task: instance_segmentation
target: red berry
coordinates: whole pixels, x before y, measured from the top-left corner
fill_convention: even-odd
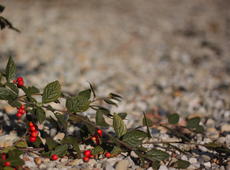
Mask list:
[[[38,131],[36,130],[31,133],[31,137],[37,137],[38,135]]]
[[[57,160],[58,159],[58,155],[54,154],[51,156],[52,161],[53,160]]]
[[[101,129],[98,129],[97,132],[98,135],[101,136],[102,136],[102,132],[103,133]]]
[[[25,110],[19,109],[17,113],[19,113],[23,115],[24,113],[25,115]]]
[[[18,113],[15,115],[19,118],[21,118],[22,114],[20,113]]]
[[[36,141],[36,137],[34,137],[30,136],[29,141],[33,143],[34,142]]]
[[[91,150],[88,150],[84,151],[84,153],[85,157],[89,157],[91,154]]]
[[[19,77],[18,76],[17,81],[23,81],[23,77]]]
[[[107,152],[106,151],[105,156],[106,158],[110,158],[111,157],[111,153]]]
[[[86,162],[90,161],[89,160],[89,157],[83,157],[83,161]]]
[[[90,158],[94,158],[94,155],[91,154],[89,157]]]
[[[94,136],[92,137],[91,138],[92,141],[96,141],[98,139]]]
[[[34,127],[34,124],[31,122],[29,122],[29,126],[32,127]]]
[[[20,87],[24,86],[24,81],[18,81],[17,85]]]
[[[4,163],[5,168],[6,167],[8,167],[12,164],[8,161]]]
[[[36,130],[35,126],[31,126],[30,129],[30,131],[33,131],[31,132],[35,131],[36,131]]]
[[[2,160],[6,160],[7,159],[7,155],[4,153],[2,153],[1,156]]]
[[[20,107],[20,108],[25,109],[25,105],[23,103]]]

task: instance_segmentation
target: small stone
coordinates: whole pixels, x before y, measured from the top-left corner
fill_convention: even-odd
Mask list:
[[[160,170],[168,170],[167,166],[163,165],[161,165],[159,169]]]
[[[135,158],[138,158],[138,155],[133,151],[132,150],[130,155]]]
[[[206,162],[205,161],[204,166],[210,168],[211,167],[211,163],[210,162]]]
[[[41,158],[40,157],[36,157],[35,159],[34,157],[34,163],[35,161],[36,165],[40,165],[42,162]]]
[[[206,123],[206,126],[209,127],[214,127],[215,125],[215,121],[212,119],[208,119]]]
[[[115,168],[117,170],[127,170],[129,166],[129,161],[125,160],[122,160],[118,162]]]
[[[114,169],[111,164],[107,161],[106,161],[102,163],[102,169],[109,170],[114,170]]]
[[[54,140],[59,140],[60,141],[64,138],[65,134],[63,133],[58,133],[54,138]]]
[[[207,128],[207,136],[213,139],[217,139],[219,136],[219,132],[214,128]]]
[[[187,162],[188,158],[184,155],[180,158],[183,160],[186,160]]]
[[[224,124],[223,126],[222,124],[221,131],[222,132],[230,132],[230,124]]]
[[[211,158],[207,155],[203,155],[201,156],[205,162],[207,162],[211,160]]]
[[[197,163],[197,159],[195,158],[190,158],[189,161],[191,164]]]

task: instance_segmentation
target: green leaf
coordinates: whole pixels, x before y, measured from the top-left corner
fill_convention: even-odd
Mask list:
[[[10,150],[8,153],[8,159],[12,160],[13,159],[17,159],[22,153],[23,155],[23,152],[17,149],[12,149],[14,150]]]
[[[116,146],[114,146],[111,152],[112,155],[114,156],[119,154],[123,151],[122,150],[120,147]]]
[[[121,112],[123,113],[118,113],[119,116],[123,119],[125,119],[127,115],[127,113]]]
[[[69,112],[83,112],[87,110],[88,110],[90,102],[85,96],[79,96],[79,95],[74,97],[68,98],[67,97],[66,103],[66,107]]]
[[[4,167],[3,170],[16,170],[14,168],[10,167]]]
[[[23,140],[18,142],[15,144],[15,146],[20,148],[24,148],[28,147],[27,142]]]
[[[93,94],[94,99],[96,96],[96,94],[93,86],[89,81],[90,88]]]
[[[64,144],[66,145],[60,145],[55,148],[56,149],[52,151],[51,154],[51,155],[56,154],[61,157],[65,155],[67,153],[68,145]]]
[[[143,117],[143,126],[147,126],[148,124],[149,127],[153,126],[153,123],[150,119]]]
[[[108,127],[109,126],[106,122],[103,116],[104,112],[103,114],[103,110],[99,109],[98,111],[97,109],[96,116],[96,125],[104,127]]]
[[[46,115],[44,110],[40,107],[38,107],[35,109],[35,113],[37,120],[40,122],[38,123],[42,123],[46,118]]]
[[[52,137],[47,137],[46,140],[46,145],[48,146],[48,150],[50,150],[50,151],[54,149],[56,146],[57,148],[58,143],[51,138]]]
[[[77,153],[78,158],[82,157],[81,156],[81,153],[79,145],[80,140],[78,138],[71,136],[65,136],[63,140],[62,139],[61,144],[68,144],[69,146],[69,144],[73,146],[73,148]]]
[[[115,113],[114,112],[113,119],[113,127],[116,134],[119,138],[124,135],[127,131],[127,129],[121,117]]]
[[[25,92],[26,94],[26,95],[30,96],[34,94],[36,94],[40,92],[40,90],[34,86],[31,86],[27,88]]]
[[[0,6],[0,13],[2,13],[4,11],[5,7],[1,5]]]
[[[60,128],[68,129],[67,128],[68,123],[65,116],[66,115],[58,114],[60,113],[55,113],[56,119],[57,117],[57,122]]]
[[[178,159],[180,160],[178,160],[174,163],[174,167],[178,169],[185,169],[189,167],[190,165],[191,164],[187,161],[183,160]]]
[[[6,88],[2,87],[0,87],[0,100],[11,100],[16,98],[18,96],[10,90]]]
[[[153,160],[152,164],[152,168],[155,170],[158,170],[160,166],[160,161],[156,160]]]
[[[8,82],[13,79],[15,78],[16,71],[16,67],[14,62],[12,58],[13,57],[10,57],[7,64],[6,69],[6,78]]]
[[[17,100],[13,100],[9,99],[8,102],[8,104],[12,106],[13,107],[17,107],[18,109],[21,105],[21,103]]]
[[[6,84],[14,93],[18,94],[19,91],[17,86],[13,83],[11,83],[7,82]]]
[[[10,160],[11,165],[14,166],[20,166],[24,165],[24,161],[18,157],[17,159]]]
[[[87,99],[88,101],[90,99],[91,95],[91,89],[89,89],[79,92],[79,94],[78,95],[83,97]]]
[[[103,154],[104,150],[101,146],[97,145],[99,146],[94,147],[92,151],[92,155],[94,155]]]
[[[176,113],[172,114],[170,114],[167,116],[168,120],[169,123],[172,124],[177,124],[179,122],[179,118],[180,118],[178,114]]]
[[[201,119],[199,118],[201,117],[193,117],[195,118],[188,119],[187,122],[187,127],[192,129],[193,128],[197,128],[199,125]]]
[[[133,130],[129,132],[128,132],[123,136],[122,141],[126,143],[131,146],[136,147],[137,147],[142,144],[142,141],[147,137],[149,136],[144,132],[139,130]]]
[[[110,99],[107,98],[103,100],[108,104],[116,106],[119,106],[117,104]]]
[[[145,154],[149,156],[150,156],[151,159],[154,160],[162,161],[168,159],[169,158],[169,154],[163,151],[155,149],[153,149],[149,151]]]
[[[43,92],[42,98],[42,102],[45,103],[53,102],[57,100],[61,95],[61,86],[59,82],[58,81],[54,81],[54,82],[49,83],[45,88]]]
[[[143,125],[147,127],[147,133],[149,138],[153,137],[152,136],[150,130],[150,128],[148,127],[153,126],[153,122],[149,119],[148,120],[144,111],[143,113],[144,117],[143,118]]]

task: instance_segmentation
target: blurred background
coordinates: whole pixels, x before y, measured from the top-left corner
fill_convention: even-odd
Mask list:
[[[230,116],[229,108],[230,76],[230,1],[222,0],[217,1],[213,0],[119,0],[8,0],[1,0],[1,4],[6,7],[3,15],[12,22],[15,27],[21,30],[20,34],[11,30],[7,29],[0,32],[0,68],[4,68],[9,55],[13,56],[17,64],[18,75],[24,76],[27,84],[33,84],[41,88],[49,82],[57,79],[62,83],[64,90],[71,93],[88,87],[88,82],[95,84],[99,96],[107,95],[110,91],[123,95],[124,100],[116,110],[130,112],[134,119],[142,115],[141,111],[158,112],[162,114],[175,111],[181,114],[198,114],[202,116],[212,116],[218,121],[223,121]]]

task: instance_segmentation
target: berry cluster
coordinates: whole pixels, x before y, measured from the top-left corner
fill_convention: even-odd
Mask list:
[[[21,105],[16,114],[17,117],[20,118],[24,115],[23,114],[27,113],[26,112],[25,107],[25,105]]]
[[[103,136],[103,131],[100,129],[97,130],[95,135],[91,137],[91,140],[97,144],[97,145],[101,143],[100,142],[99,138]],[[83,160],[85,162],[87,162],[91,159],[89,158],[94,158],[94,154],[93,156],[91,150],[85,150],[83,154],[84,155]],[[104,156],[107,158],[110,158],[111,157],[111,153],[107,152],[106,152]]]
[[[1,155],[1,159],[4,161],[7,159],[7,154],[6,153],[2,153]],[[7,167],[11,166],[11,163],[8,161],[4,162],[4,164],[5,167]]]
[[[37,130],[35,126],[32,122],[29,122],[29,124],[30,136],[29,141],[33,143],[34,142],[36,141],[37,137],[39,132]]]
[[[18,77],[15,81],[14,79],[14,83],[16,83],[18,87],[20,87],[24,86],[24,81],[23,77]]]

